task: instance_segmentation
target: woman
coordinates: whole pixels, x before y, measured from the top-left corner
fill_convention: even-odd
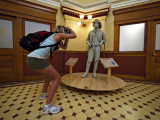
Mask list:
[[[40,97],[40,99],[43,99],[48,95],[46,102],[46,103],[43,108],[42,113],[43,114],[45,114],[52,113],[52,114],[60,112],[61,108],[58,106],[52,105],[52,100],[57,88],[59,83],[61,79],[61,77],[54,67],[50,64],[47,61],[48,56],[49,58],[50,52],[50,47],[45,47],[47,48],[40,48],[33,51],[27,55],[27,64],[33,69],[31,70],[37,71],[42,74],[47,76],[47,78],[45,81],[44,87],[42,93]],[[55,29],[54,32],[55,32],[54,34],[50,36],[46,39],[44,41],[40,46],[44,46],[54,44],[60,41],[60,40],[64,40],[64,44],[62,43],[59,44],[59,47],[66,49],[67,47],[68,39],[72,39],[77,37],[75,33],[72,29],[68,27],[66,28],[63,26],[58,25]],[[53,80],[49,89],[49,93],[47,93],[47,90],[50,83],[51,79]],[[69,34],[66,32],[69,31]]]

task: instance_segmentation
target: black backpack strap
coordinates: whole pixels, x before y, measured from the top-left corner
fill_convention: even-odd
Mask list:
[[[54,44],[51,45],[41,46],[37,48],[41,48],[50,47],[57,46],[61,43],[61,39],[60,41]]]
[[[52,61],[52,45],[50,48],[50,55]]]

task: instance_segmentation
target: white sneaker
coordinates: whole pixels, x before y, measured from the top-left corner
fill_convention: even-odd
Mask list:
[[[50,105],[44,105],[42,112],[42,114],[48,114],[49,112],[49,110],[52,106],[52,104],[48,104]]]
[[[51,104],[47,105],[44,105],[42,112],[42,114],[49,114],[47,113],[55,114],[60,112],[61,111],[61,107],[60,106],[56,106]]]
[[[60,112],[61,111],[61,107],[59,106],[52,105],[52,106],[49,111],[49,113],[55,114]]]
[[[40,100],[41,100],[45,99],[48,95],[48,92],[44,93],[43,92],[40,96]]]

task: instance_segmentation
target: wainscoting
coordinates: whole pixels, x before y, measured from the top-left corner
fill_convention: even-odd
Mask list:
[[[110,53],[105,52],[101,52],[101,58],[113,58],[119,65],[119,67],[117,68],[113,68],[112,70],[112,74],[121,78],[130,79],[141,80],[145,80],[146,72],[145,74],[146,68],[146,57],[144,56],[136,56],[131,54],[130,56],[125,54],[117,55],[119,54],[108,52]],[[69,72],[69,67],[65,66],[65,63],[70,57],[79,58],[78,63],[74,66],[73,71],[73,73],[80,72],[84,72],[85,70],[87,58],[87,50],[86,52],[76,51],[57,51],[53,54],[53,58],[52,62],[49,56],[48,60],[57,70],[60,74],[68,74]],[[25,78],[33,76],[35,76],[39,75],[38,73],[33,71],[27,66],[25,61],[26,57],[25,55],[24,57],[24,76]],[[100,62],[99,63],[97,73],[102,73],[106,74],[107,72],[107,70],[105,70]],[[93,64],[94,66],[93,62],[91,65],[90,72],[94,71],[93,70]]]

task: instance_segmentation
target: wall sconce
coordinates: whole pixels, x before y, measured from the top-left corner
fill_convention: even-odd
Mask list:
[[[80,19],[84,19],[84,15],[82,13],[80,16]]]
[[[90,20],[92,19],[92,15],[89,15],[87,16],[89,21]]]
[[[86,21],[82,19],[84,19],[84,15],[82,14],[80,15],[79,16],[81,21],[76,23],[78,24],[76,25],[80,26],[81,26],[81,25],[85,27],[86,25]],[[87,16],[90,23],[91,18],[92,20],[92,15],[89,15]]]
[[[80,26],[81,26],[81,22],[77,22],[77,25]]]

